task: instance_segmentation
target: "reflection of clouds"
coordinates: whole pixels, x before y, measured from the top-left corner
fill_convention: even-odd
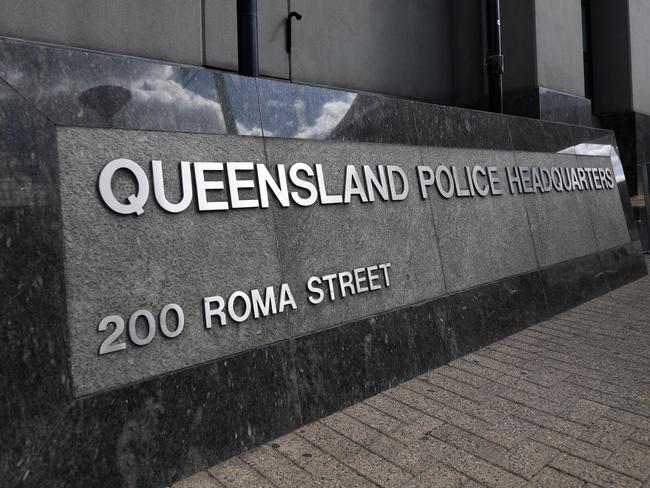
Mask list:
[[[610,155],[612,163],[614,169],[614,173],[617,183],[621,183],[626,181],[622,163],[618,154],[617,150],[612,145]]]
[[[223,133],[239,131],[248,135],[261,135],[259,112],[246,109],[249,98],[255,94],[250,83],[242,85],[228,76],[200,69],[117,56],[55,48],[47,46],[21,44],[18,48],[0,49],[0,76],[26,96],[35,100],[38,107],[46,113],[54,112],[58,121],[64,123],[105,123],[109,120],[116,127],[155,127],[161,129]],[[124,88],[131,93],[130,101],[122,106],[113,102],[112,92],[92,91],[93,103],[84,103],[80,95],[96,88],[106,86]],[[99,108],[115,106],[119,108],[107,118]]]
[[[216,124],[219,130],[225,130],[225,123],[221,104],[214,99],[208,98],[184,86],[176,76],[178,70],[168,65],[153,65],[150,70],[141,73],[139,77],[129,82],[127,88],[131,91],[134,101],[145,105],[150,110],[156,110],[156,105],[167,106],[173,106],[175,113],[181,116],[190,115],[197,120],[197,125],[205,125],[201,121]],[[193,76],[195,72],[188,72],[188,76]]]
[[[237,132],[239,135],[262,136],[262,131],[261,127],[248,127],[243,124],[238,120],[236,123],[237,128]],[[269,130],[265,130],[266,135],[269,137],[273,137],[273,135]]]
[[[298,122],[298,127],[295,137],[300,138],[312,138],[316,139],[323,138],[329,134],[341,121],[347,113],[356,97],[356,94],[348,93],[344,100],[335,100],[327,102],[322,106],[321,113],[311,125],[306,122],[305,109],[305,104],[301,101],[295,102],[296,115]]]
[[[561,154],[574,154],[584,156],[600,156],[609,157],[611,160],[616,182],[621,183],[626,181],[622,163],[616,148],[610,144],[582,143],[557,152]]]
[[[609,157],[612,146],[609,144],[582,143],[575,146],[576,154],[580,155],[599,156],[604,156]]]

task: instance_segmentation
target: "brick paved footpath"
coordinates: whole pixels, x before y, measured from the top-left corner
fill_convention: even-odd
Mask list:
[[[173,485],[173,488],[270,487],[465,487],[486,486],[509,487],[650,487],[650,278],[646,277],[373,397]]]

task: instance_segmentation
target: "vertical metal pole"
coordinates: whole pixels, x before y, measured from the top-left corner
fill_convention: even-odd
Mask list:
[[[489,97],[490,109],[492,112],[503,113],[503,85],[504,59],[502,54],[501,37],[500,0],[486,0],[487,4],[486,12],[487,28],[487,42],[488,40],[486,65],[488,70],[489,88]]]
[[[237,28],[239,73],[246,76],[259,77],[258,47],[257,12],[257,0],[237,0]]]

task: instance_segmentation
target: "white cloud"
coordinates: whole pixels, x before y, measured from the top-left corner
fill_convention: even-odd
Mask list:
[[[348,94],[345,100],[330,101],[323,105],[321,113],[312,125],[306,124],[304,114],[304,103],[301,107],[296,103],[297,115],[299,126],[296,135],[297,138],[322,138],[327,135],[338,125],[349,110],[356,96],[355,94]]]

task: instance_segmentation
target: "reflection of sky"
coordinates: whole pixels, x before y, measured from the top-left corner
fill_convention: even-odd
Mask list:
[[[310,139],[326,139],[337,127],[349,111],[357,95],[353,93],[336,90],[323,89],[262,80],[260,84],[260,95],[262,99],[264,130],[265,136]]]
[[[2,41],[0,45],[0,75],[45,111],[65,119],[59,121],[71,123],[96,120],[102,121],[101,114],[79,101],[79,97],[88,89],[108,85],[126,88],[131,94],[131,99],[106,122],[116,126],[134,127],[138,125],[152,128],[224,132],[228,125],[223,116],[229,117],[230,127],[236,127],[241,134],[262,135],[255,97],[255,84],[253,80],[245,80],[226,74],[217,74],[210,71],[131,58]],[[222,106],[223,96],[230,97],[227,110]],[[110,105],[109,99],[99,101]]]
[[[599,156],[610,157],[615,177],[617,183],[625,182],[625,177],[622,164],[616,148],[610,144],[582,143],[557,152],[561,154],[574,154],[588,156]]]

